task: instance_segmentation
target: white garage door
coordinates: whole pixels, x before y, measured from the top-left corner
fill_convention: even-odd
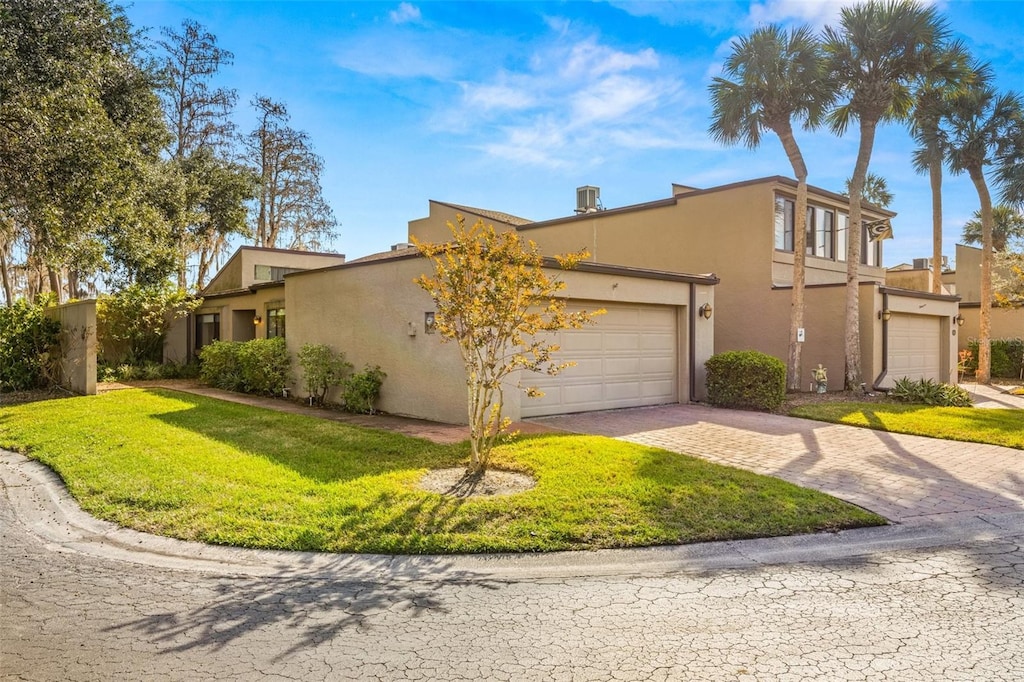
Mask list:
[[[893,380],[904,378],[941,380],[941,333],[940,318],[933,316],[893,313],[888,325],[889,345],[888,376]]]
[[[596,322],[582,329],[561,331],[557,338],[562,350],[554,357],[563,361],[574,360],[577,364],[552,377],[544,374],[526,374],[522,377],[523,385],[535,386],[546,394],[541,398],[522,398],[521,416],[527,417],[678,402],[677,383],[677,315],[675,307],[661,306],[593,303],[587,306],[570,306],[570,310],[606,308],[607,313],[596,318]]]

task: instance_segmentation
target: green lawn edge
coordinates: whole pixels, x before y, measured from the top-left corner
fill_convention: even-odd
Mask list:
[[[650,546],[799,534],[885,524],[883,517],[830,496],[776,479],[653,448],[597,436],[551,435],[517,438],[497,448],[495,466],[530,473],[538,480],[535,489],[509,497],[460,500],[419,490],[414,484],[428,469],[462,465],[467,457],[466,443],[448,446],[393,433],[159,389],[136,389],[99,395],[30,403],[0,410],[0,446],[21,451],[54,469],[86,512],[125,527],[180,539],[248,548],[394,554],[528,552]]]
[[[843,403],[837,402],[799,406],[789,411],[790,416],[825,422],[855,426],[890,432],[966,442],[982,443],[1024,450],[1024,409],[938,407],[890,403]]]

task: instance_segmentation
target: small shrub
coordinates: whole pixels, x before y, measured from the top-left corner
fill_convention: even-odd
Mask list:
[[[280,396],[288,382],[290,369],[290,359],[284,338],[278,337],[269,339],[256,339],[240,344],[238,355],[243,384],[242,390],[247,393]]]
[[[784,363],[778,359],[757,351],[729,351],[712,356],[706,363],[708,402],[717,406],[766,410],[776,410],[785,399],[785,388],[786,368]]]
[[[280,395],[287,384],[290,366],[290,360],[284,338],[258,339],[242,343],[238,342],[217,341],[203,347],[200,352],[200,379],[209,385],[225,390],[257,394]]]
[[[111,295],[100,296],[97,302],[97,332],[99,344],[99,353],[103,361],[114,366],[123,364],[139,366],[147,362],[158,363],[162,360],[164,340],[167,332],[175,320],[186,316],[200,305],[202,301],[174,288],[168,282],[156,286],[131,285]]]
[[[239,357],[240,343],[225,341],[216,341],[203,347],[200,351],[200,380],[204,383],[220,389],[232,391],[243,391],[243,376]]]
[[[46,316],[44,303],[33,304],[20,299],[9,306],[0,307],[0,392],[27,390],[46,386],[54,374],[53,366],[59,344],[60,323]]]
[[[373,414],[375,410],[374,406],[379,396],[381,387],[386,375],[379,366],[367,366],[362,372],[354,374],[344,381],[342,398],[344,407],[347,411],[366,414]]]
[[[297,357],[299,364],[302,369],[306,391],[314,403],[322,405],[330,388],[342,385],[346,376],[352,369],[352,365],[345,360],[344,353],[336,353],[328,346],[324,344],[304,344],[298,353]]]
[[[966,390],[958,386],[937,382],[930,379],[922,379],[914,380],[904,377],[895,382],[893,389],[889,393],[890,397],[900,402],[932,406],[969,407],[973,405],[970,395]]]
[[[184,364],[169,362],[161,364],[152,362],[148,362],[140,364],[124,364],[113,366],[100,362],[97,367],[97,380],[103,382],[130,381],[144,379],[150,380],[195,378],[199,376],[199,364],[195,362]]]

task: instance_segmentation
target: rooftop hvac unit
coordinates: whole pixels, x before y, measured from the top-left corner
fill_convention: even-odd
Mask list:
[[[931,269],[932,265],[932,258],[915,258],[913,261],[913,269]],[[947,256],[941,256],[941,268],[943,271],[948,270],[949,262]]]
[[[595,212],[600,210],[600,188],[592,186],[577,187],[577,206],[575,212],[578,214]]]

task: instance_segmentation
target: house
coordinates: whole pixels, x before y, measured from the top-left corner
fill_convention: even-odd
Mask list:
[[[704,397],[704,362],[715,352],[753,348],[780,358],[787,357],[792,282],[795,181],[775,176],[707,189],[673,185],[670,197],[646,203],[604,210],[597,202],[598,188],[580,187],[574,215],[535,222],[511,214],[432,200],[426,217],[409,221],[408,238],[441,243],[451,237],[446,223],[461,215],[470,223],[480,219],[501,229],[518,231],[550,255],[588,249],[591,258],[574,270],[560,273],[571,309],[607,310],[591,327],[560,332],[561,358],[578,363],[555,377],[535,375],[515,377],[506,391],[506,416],[513,418],[699,400]],[[432,267],[410,244],[398,244],[387,251],[349,262],[291,261],[292,253],[242,248],[203,293],[204,301],[184,335],[189,353],[213,338],[240,340],[262,336],[284,335],[293,357],[305,343],[323,343],[343,352],[355,366],[378,365],[388,374],[379,405],[383,411],[448,422],[465,423],[465,377],[457,348],[432,334],[433,301],[412,281]],[[869,241],[860,229],[864,257],[859,269],[861,343],[864,375],[871,387],[888,388],[903,375],[949,381],[955,374],[957,297],[886,285],[881,243]],[[804,372],[809,386],[811,369],[821,364],[830,370],[833,390],[843,386],[847,213],[847,198],[812,186],[809,196]],[[513,387],[520,381],[545,391],[544,399],[530,400]],[[894,217],[892,212],[868,206],[865,221]],[[257,264],[281,276],[255,280]],[[301,395],[301,376],[296,376],[296,392]]]
[[[189,322],[179,325],[173,346],[191,354],[215,338],[243,341],[256,337],[284,336],[293,358],[305,343],[326,344],[341,352],[356,366],[378,365],[388,374],[378,407],[386,412],[451,423],[466,423],[465,373],[456,345],[441,343],[431,322],[435,307],[428,294],[413,282],[433,266],[408,244],[398,244],[389,251],[347,262],[299,270],[301,254],[243,247],[202,293],[205,301]],[[560,358],[578,363],[556,376],[534,375],[515,377],[505,392],[505,414],[511,418],[688,401],[704,397],[704,362],[714,353],[714,324],[697,311],[713,308],[716,277],[588,262],[573,271],[558,271],[570,309],[607,310],[593,326],[559,332]],[[297,268],[277,280],[259,281],[238,279],[256,264]],[[542,399],[527,399],[515,386],[521,380],[546,392]],[[488,211],[457,207],[470,217],[497,216]],[[302,396],[301,371],[296,367],[295,393]],[[287,310],[287,327],[277,324]]]
[[[243,246],[238,249],[202,291],[203,304],[195,313],[173,325],[168,334],[164,350],[164,361],[186,362],[203,346],[215,340],[245,341],[260,337],[283,336],[285,327],[284,288],[283,277],[289,273],[343,263],[345,255],[291,250]]]
[[[971,341],[976,341],[980,334],[980,306],[982,249],[961,244],[956,244],[955,259],[955,269],[943,274],[943,284],[961,298],[960,313],[963,320],[958,344],[960,349],[965,349]],[[991,318],[990,339],[1024,339],[1024,307],[1009,308],[1001,307],[992,307]]]
[[[782,359],[787,358],[793,269],[793,234],[796,181],[775,176],[704,189],[673,184],[671,197],[640,204],[604,210],[595,203],[596,188],[580,188],[575,214],[539,223],[500,218],[509,214],[469,214],[508,229],[516,229],[537,243],[545,254],[588,249],[594,261],[668,272],[714,272],[721,280],[715,291],[715,352],[753,348]],[[862,262],[859,267],[862,368],[867,385],[885,390],[902,376],[950,381],[955,374],[957,297],[886,285],[881,242],[871,242],[861,228]],[[803,368],[805,385],[811,382],[810,370],[820,363],[830,370],[831,389],[841,389],[844,366],[846,247],[849,230],[846,197],[811,186],[808,211]],[[426,242],[446,239],[445,223],[467,207],[431,201],[429,217],[409,223],[410,234]],[[893,212],[866,205],[863,218],[867,221],[895,217]]]

